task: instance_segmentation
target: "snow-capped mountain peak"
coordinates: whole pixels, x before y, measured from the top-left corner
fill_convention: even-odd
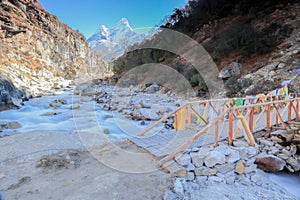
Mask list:
[[[131,27],[127,19],[123,17],[114,27],[108,28],[104,25],[101,26],[87,41],[91,48],[97,52],[104,60],[109,61],[117,57],[121,56],[129,45],[133,45],[135,43],[141,42],[145,37],[145,35],[136,33]]]

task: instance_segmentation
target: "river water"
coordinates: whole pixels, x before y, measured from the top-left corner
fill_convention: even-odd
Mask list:
[[[113,113],[101,109],[99,104],[94,103],[90,97],[81,97],[73,95],[71,91],[56,91],[56,95],[32,99],[27,102],[26,101],[24,106],[17,110],[9,110],[0,112],[0,124],[4,124],[8,122],[15,121],[19,122],[23,126],[19,129],[15,130],[10,130],[6,129],[0,132],[0,136],[9,135],[16,133],[26,134],[26,132],[41,130],[58,130],[75,131],[78,127],[78,123],[82,125],[83,129],[90,129],[90,123],[86,122],[91,118],[97,118],[97,126],[100,126],[100,130],[99,135],[104,129],[109,131],[108,137],[113,137],[122,140],[136,134],[148,126],[151,121],[141,126],[138,122],[134,122],[116,117]],[[274,182],[283,187],[290,193],[296,196],[300,200],[300,175],[287,174],[287,173],[282,172],[275,174],[268,174],[269,178]],[[56,110],[49,106],[49,103],[59,99],[63,99],[67,101],[67,104],[61,104]],[[82,113],[79,115],[74,115],[74,111],[69,108],[72,106],[76,106],[79,105]],[[48,116],[43,115],[48,112],[56,112],[58,115]]]

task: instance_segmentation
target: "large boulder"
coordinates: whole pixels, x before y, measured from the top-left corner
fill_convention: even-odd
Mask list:
[[[224,79],[229,78],[233,76],[239,76],[241,73],[242,64],[235,62],[233,62],[229,64],[224,67],[219,73],[219,78],[220,78]]]
[[[279,171],[283,170],[286,164],[286,162],[282,159],[278,157],[271,155],[262,155],[257,157],[256,158],[254,163],[258,166],[257,167],[260,169],[266,172],[274,173]]]

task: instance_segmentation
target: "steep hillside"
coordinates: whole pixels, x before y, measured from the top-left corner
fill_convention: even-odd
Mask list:
[[[174,13],[167,18],[166,22],[162,27],[180,32],[193,39],[203,46],[210,55],[220,70],[230,63],[235,62],[242,66],[240,74],[232,79],[225,82],[229,89],[236,88],[235,91],[229,91],[227,95],[239,95],[250,94],[256,92],[269,90],[279,85],[284,80],[292,76],[292,73],[283,73],[291,70],[300,64],[299,59],[299,34],[300,14],[299,10],[300,6],[299,1],[293,0],[267,0],[263,1],[257,0],[228,0],[190,0],[183,9],[175,9]],[[180,57],[182,55],[175,55],[169,52],[153,49],[146,49],[131,51],[129,49],[128,53],[112,63],[115,72],[121,74],[135,66],[150,62],[166,64],[175,69],[186,77],[190,82],[192,86],[202,90],[206,90],[205,84],[200,76],[190,63]],[[249,79],[241,84],[241,87],[231,87],[232,83],[236,83],[239,77],[249,74],[246,78]],[[274,66],[270,69],[261,71],[268,71],[256,76],[251,74],[269,65]],[[258,86],[262,82],[269,82],[263,87],[257,87],[247,91],[241,89],[246,88],[254,84]],[[267,73],[275,70],[275,76],[273,72],[271,78]],[[279,69],[280,62],[284,63],[285,67]],[[134,49],[140,49],[135,46]]]
[[[29,94],[37,95],[45,92],[54,87],[60,87],[61,83],[64,79],[72,80],[81,69],[94,67],[98,69],[98,77],[102,77],[106,73],[105,62],[98,58],[94,54],[88,46],[83,35],[78,32],[73,30],[66,25],[62,23],[54,16],[50,14],[41,6],[37,0],[0,0],[0,73],[4,79],[10,80],[17,88],[25,90]],[[7,93],[7,88],[3,86],[0,93]]]

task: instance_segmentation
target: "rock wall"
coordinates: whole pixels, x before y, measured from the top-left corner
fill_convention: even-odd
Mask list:
[[[81,70],[93,69],[94,75],[98,77],[102,77],[106,75],[107,70],[105,62],[98,57],[96,57],[88,46],[83,35],[78,32],[73,30],[66,25],[62,23],[54,16],[45,11],[39,3],[35,0],[0,0],[0,74],[7,79],[12,81],[16,88],[25,90],[29,94],[37,95],[42,94],[54,87],[61,87],[65,80],[73,80]]]

